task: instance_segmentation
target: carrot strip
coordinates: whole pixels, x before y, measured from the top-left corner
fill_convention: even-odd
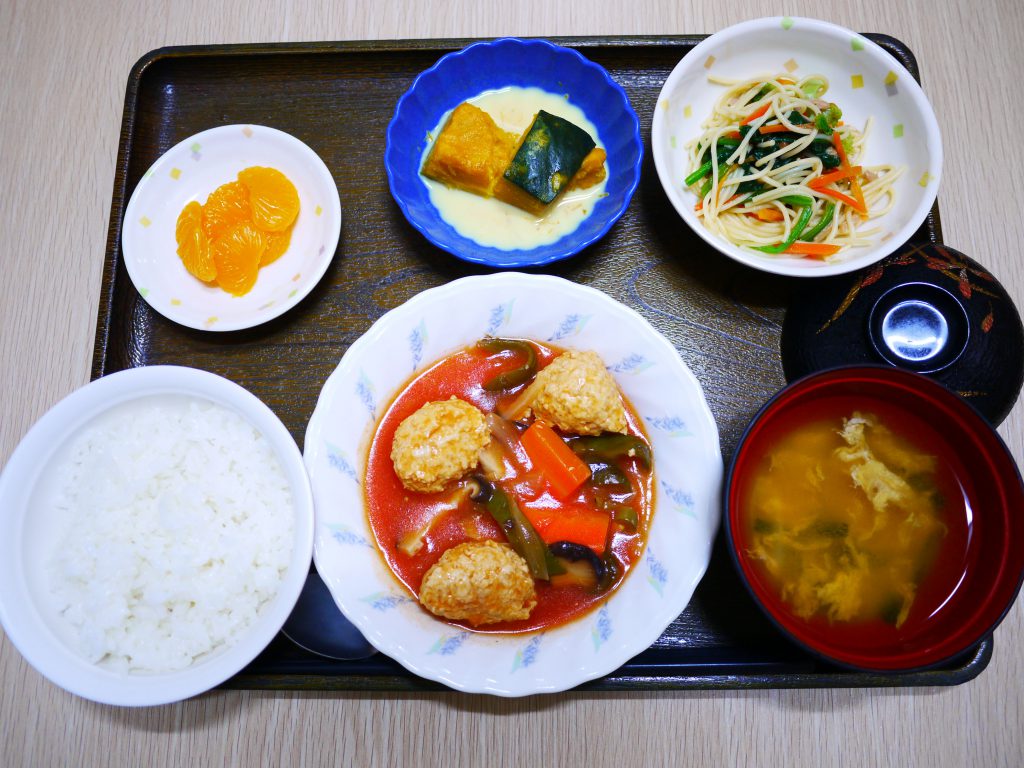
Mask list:
[[[863,216],[867,216],[868,212],[861,187],[858,179],[855,175],[850,177],[851,190],[855,203],[851,206]],[[842,169],[849,171],[851,167],[840,136],[838,132],[833,132],[832,139],[833,144],[840,158]]]
[[[818,189],[838,181],[856,176],[862,172],[862,166],[854,166],[847,169],[842,169],[825,174],[807,183],[807,185],[813,189]]]
[[[767,125],[762,125],[759,129],[759,133],[764,134],[770,134],[790,131],[792,129],[781,123],[777,124]]]
[[[837,131],[832,133],[832,142],[840,158],[841,165],[844,169],[851,167],[844,147],[839,134]]]
[[[767,102],[740,122],[740,125],[746,125],[767,113],[771,105],[771,102]]]
[[[821,260],[836,253],[840,250],[840,246],[819,243],[797,242],[789,247],[784,253],[789,254],[806,256],[812,258]]]
[[[737,165],[731,165],[720,178],[714,196],[716,208],[720,204],[719,197],[721,191],[724,186],[726,181],[731,173],[736,169]]]
[[[703,200],[700,200],[694,207],[695,212],[702,210],[703,206]],[[726,200],[724,204],[730,203],[741,196],[737,194]]]
[[[793,243],[784,253],[824,257],[833,255],[838,252],[842,247],[830,244],[805,242],[798,241]]]
[[[858,202],[852,197],[829,187],[822,188],[815,188],[815,191],[834,198],[840,201],[854,209],[860,211]]]
[[[742,138],[739,131],[732,131],[723,135],[724,138],[737,139]]]

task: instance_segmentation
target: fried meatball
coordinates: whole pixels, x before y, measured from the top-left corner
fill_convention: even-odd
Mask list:
[[[625,409],[617,385],[598,355],[591,351],[572,351],[564,353],[538,373],[536,380],[539,390],[530,408],[536,416],[552,423],[564,432],[582,435],[597,435],[605,431],[623,433],[627,431]]]
[[[479,452],[489,442],[489,431],[484,416],[478,408],[453,396],[447,401],[428,402],[401,422],[394,434],[391,455],[395,470],[405,488],[419,492],[438,492],[450,481],[459,478],[477,465]]]
[[[537,602],[534,585],[526,561],[508,545],[490,541],[463,543],[446,551],[436,563],[425,573],[421,584],[419,597],[422,605],[433,614],[455,620],[464,620],[474,626],[505,621],[527,619]]]

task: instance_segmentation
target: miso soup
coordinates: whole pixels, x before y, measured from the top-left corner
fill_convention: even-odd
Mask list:
[[[897,414],[846,408],[836,416],[820,411],[781,430],[768,441],[743,495],[742,523],[748,552],[791,612],[805,620],[838,623],[886,625],[902,631],[912,630],[915,623],[924,621],[954,593],[963,571],[969,533],[970,507],[954,455],[943,455],[943,443],[931,439],[928,425],[911,423]]]

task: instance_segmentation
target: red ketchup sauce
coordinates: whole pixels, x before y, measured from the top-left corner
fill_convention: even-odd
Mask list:
[[[426,403],[457,397],[476,406],[486,414],[512,402],[527,384],[502,393],[487,392],[481,385],[499,372],[517,368],[521,362],[511,354],[496,355],[471,347],[445,358],[415,377],[400,391],[382,417],[369,450],[365,483],[366,512],[379,548],[392,571],[413,595],[417,595],[424,574],[447,550],[464,542],[489,539],[505,543],[506,537],[482,505],[465,500],[457,508],[442,513],[431,526],[421,549],[411,556],[397,548],[398,543],[429,520],[441,505],[450,505],[460,483],[455,480],[439,493],[420,493],[407,490],[396,475],[390,455],[395,432],[400,423]],[[601,593],[572,585],[555,586],[536,579],[537,604],[528,619],[474,627],[440,617],[436,618],[479,632],[526,632],[556,626],[585,614],[606,599],[615,590],[640,557],[651,517],[653,490],[652,472],[629,458],[617,464],[627,474],[634,489],[633,506],[640,520],[636,531],[628,531],[619,523],[612,522],[609,547],[620,572],[611,588]],[[554,499],[537,473],[528,472],[503,480],[498,484],[527,512],[544,510],[556,515],[563,506],[597,503],[587,484],[565,501]],[[530,340],[537,351],[538,370],[550,363],[562,350]],[[646,440],[639,420],[624,397],[629,432]]]

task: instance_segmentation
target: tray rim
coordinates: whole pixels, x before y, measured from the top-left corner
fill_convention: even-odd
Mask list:
[[[962,665],[954,669],[939,668],[902,673],[859,672],[831,667],[828,671],[780,673],[759,676],[738,670],[743,664],[716,664],[722,671],[709,674],[695,673],[691,670],[699,665],[687,665],[681,674],[658,674],[652,671],[631,674],[626,671],[636,658],[611,674],[561,693],[572,694],[595,692],[647,692],[693,690],[773,690],[794,689],[948,687],[963,684],[977,677],[990,662],[993,652],[993,642],[989,636],[964,654]],[[388,666],[395,665],[395,674],[372,674],[330,675],[302,669],[305,664],[296,663],[290,671],[273,673],[250,671],[257,663],[221,684],[218,688],[232,690],[256,690],[398,692],[441,692],[465,697],[485,695],[464,693],[434,682],[411,675],[390,659],[385,659]],[[307,666],[314,666],[319,660],[310,660]],[[642,668],[660,666],[646,663]]]
[[[92,358],[90,381],[110,373],[108,347],[113,327],[114,296],[119,292],[118,268],[122,261],[120,245],[125,210],[129,199],[128,168],[132,155],[141,85],[148,70],[161,61],[213,57],[371,54],[436,51],[439,55],[491,37],[216,44],[159,47],[142,55],[131,68],[127,80],[115,169]],[[962,655],[963,663],[955,668],[935,668],[903,673],[877,673],[835,668],[817,672],[776,672],[770,675],[742,672],[744,664],[716,664],[709,675],[692,672],[702,665],[686,664],[680,674],[658,674],[650,670],[672,665],[630,661],[611,674],[573,689],[566,693],[641,691],[915,687],[956,686],[974,679],[987,667],[993,653],[994,639],[991,633]],[[291,672],[261,672],[259,659],[218,688],[242,690],[318,690],[372,692],[440,692],[468,696],[436,683],[416,678],[388,658],[394,673],[329,674],[303,669],[327,663],[320,658],[292,664]],[[619,35],[542,37],[557,44],[582,49],[610,48],[623,49],[692,47],[709,36],[705,34],[675,35]],[[916,80],[921,81],[916,56],[903,41],[883,33],[861,33],[903,61]],[[943,243],[937,199],[924,225],[932,242]],[[649,140],[650,125],[644,126],[644,140]],[[630,674],[631,665],[647,672]]]

